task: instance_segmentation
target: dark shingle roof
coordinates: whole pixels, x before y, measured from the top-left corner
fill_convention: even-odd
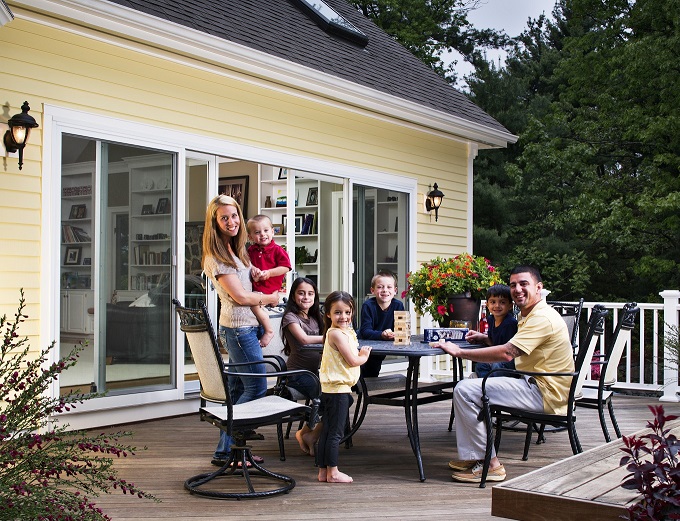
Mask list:
[[[364,48],[324,31],[292,0],[109,0],[114,3],[151,15],[332,75],[478,124],[493,130],[510,134],[504,127],[449,84],[344,0],[324,0],[329,5],[368,36],[370,42]]]

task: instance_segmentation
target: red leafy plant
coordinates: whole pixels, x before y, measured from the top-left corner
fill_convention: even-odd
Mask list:
[[[68,424],[54,422],[57,414],[74,408],[85,400],[102,395],[98,394],[82,395],[73,392],[53,399],[48,393],[49,388],[62,372],[75,364],[82,346],[78,346],[66,357],[52,364],[47,363],[49,352],[54,346],[54,342],[36,356],[29,356],[28,337],[19,338],[18,326],[26,320],[24,294],[22,290],[19,306],[13,322],[4,315],[0,318],[0,330],[5,330],[0,351],[0,520],[39,520],[60,521],[75,520],[98,521],[111,519],[89,498],[118,489],[124,493],[156,500],[153,496],[142,491],[132,483],[118,477],[117,472],[113,467],[113,455],[117,458],[134,455],[136,448],[122,443],[120,439],[131,436],[130,432],[94,435],[84,431],[68,431]]]
[[[666,427],[667,422],[679,418],[675,415],[665,415],[663,406],[648,406],[654,415],[654,421],[648,421],[647,426],[653,432],[640,436],[622,437],[625,448],[620,449],[627,454],[620,460],[620,465],[627,465],[626,469],[631,472],[622,481],[623,488],[639,491],[642,495],[641,500],[627,508],[629,520],[644,521],[680,520],[680,468],[678,464],[678,453],[680,449],[680,441]],[[650,455],[652,459],[642,459]]]

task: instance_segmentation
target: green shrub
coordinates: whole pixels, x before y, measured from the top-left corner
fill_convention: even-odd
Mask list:
[[[52,399],[48,393],[49,388],[62,372],[76,363],[81,346],[75,348],[67,357],[47,366],[49,352],[55,346],[54,342],[36,358],[28,356],[29,350],[28,338],[19,338],[18,327],[28,316],[24,314],[25,302],[22,290],[20,301],[14,321],[8,321],[6,314],[0,320],[0,329],[5,330],[0,353],[0,520],[110,520],[92,501],[91,497],[117,489],[125,493],[156,500],[153,496],[140,490],[133,484],[119,478],[113,466],[113,456],[118,458],[134,455],[136,448],[123,444],[119,440],[131,436],[130,432],[93,435],[84,431],[69,432],[67,423],[57,426],[51,421],[56,414],[73,409],[83,401],[100,395],[82,395],[73,393]]]

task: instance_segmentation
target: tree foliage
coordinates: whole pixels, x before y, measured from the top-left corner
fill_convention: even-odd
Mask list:
[[[491,29],[478,29],[472,26],[467,19],[468,13],[479,5],[482,0],[366,0],[349,2],[377,25],[434,70],[451,82],[457,81],[455,62],[445,61],[446,53],[455,49],[468,61],[474,64],[483,60],[483,48],[495,48],[506,45],[509,40],[505,34]]]
[[[497,69],[491,64],[481,64],[469,82],[472,99],[519,137],[518,142],[506,150],[482,152],[476,165],[474,231],[475,252],[507,266],[517,261],[532,262],[542,269],[555,298],[584,296],[588,299],[657,300],[661,290],[680,286],[680,88],[680,69],[676,58],[680,50],[680,0],[559,0],[551,20],[545,17],[532,21],[516,42],[505,67]]]

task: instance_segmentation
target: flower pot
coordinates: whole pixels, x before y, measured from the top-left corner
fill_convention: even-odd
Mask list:
[[[466,321],[470,329],[478,330],[478,328],[481,300],[470,297],[468,294],[461,294],[448,297],[447,302],[447,306],[448,314],[443,317],[439,320],[441,327],[457,327],[456,322]]]

